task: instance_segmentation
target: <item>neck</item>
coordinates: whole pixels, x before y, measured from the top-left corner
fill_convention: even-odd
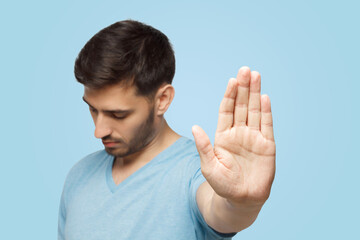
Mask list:
[[[133,166],[142,166],[149,162],[156,156],[171,145],[177,140],[181,137],[169,127],[165,119],[163,119],[161,123],[161,127],[152,140],[140,151],[125,157],[121,158],[117,157],[115,160],[113,167],[115,168],[117,167],[122,168],[128,166],[128,167]]]

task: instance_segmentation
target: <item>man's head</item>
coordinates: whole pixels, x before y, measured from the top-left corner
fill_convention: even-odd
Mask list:
[[[159,31],[142,23],[128,20],[115,23],[97,33],[86,44],[80,52],[75,63],[75,78],[84,85],[84,100],[89,106],[91,114],[95,124],[95,136],[102,139],[106,150],[109,154],[119,157],[124,157],[137,152],[144,148],[159,133],[163,120],[163,116],[172,101],[175,92],[171,84],[175,70],[175,60],[173,51],[167,37]]]
[[[136,21],[130,20],[115,23],[103,29],[93,36],[86,44],[80,52],[76,60],[74,70],[77,81],[90,88],[98,89],[107,86],[121,83],[127,86],[135,86],[137,95],[145,96],[151,99],[159,87],[164,84],[171,84],[175,71],[175,59],[173,50],[167,37],[160,31],[152,27]]]

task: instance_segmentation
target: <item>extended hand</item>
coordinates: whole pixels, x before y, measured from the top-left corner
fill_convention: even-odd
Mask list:
[[[275,173],[275,147],[270,99],[267,95],[260,95],[261,83],[261,79],[259,73],[250,71],[249,67],[242,67],[239,71],[236,79],[230,79],[223,99],[220,106],[218,124],[213,148],[208,137],[204,131],[198,126],[194,126],[192,130],[201,160],[201,169],[203,174],[207,181],[216,193],[234,203],[263,204],[269,196]]]

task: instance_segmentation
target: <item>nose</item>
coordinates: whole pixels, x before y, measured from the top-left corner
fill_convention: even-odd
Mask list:
[[[100,139],[105,137],[111,134],[112,131],[111,128],[108,123],[106,118],[103,115],[99,114],[96,120],[95,125],[95,131],[94,133],[95,137]]]

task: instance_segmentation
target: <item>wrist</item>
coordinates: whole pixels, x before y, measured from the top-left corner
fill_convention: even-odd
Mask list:
[[[264,204],[264,203],[255,202],[247,200],[248,201],[242,201],[230,199],[225,199],[225,201],[227,205],[228,208],[236,210],[240,210],[248,212],[259,212]]]

